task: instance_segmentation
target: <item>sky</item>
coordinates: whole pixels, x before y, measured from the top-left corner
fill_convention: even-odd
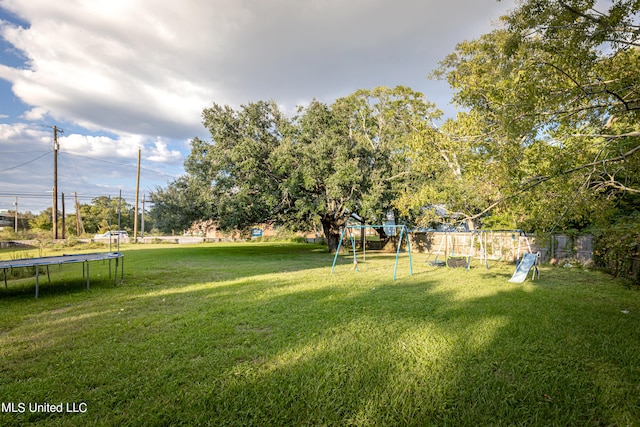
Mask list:
[[[65,193],[67,214],[73,212],[74,193],[83,204],[98,196],[123,196],[130,205],[135,202],[138,152],[141,158],[139,199],[183,174],[183,166],[193,138],[211,139],[201,123],[201,111],[214,103],[238,107],[251,101],[275,100],[286,113],[315,99],[329,103],[358,89],[403,85],[421,92],[449,116],[455,115],[448,84],[426,77],[459,42],[476,38],[498,27],[500,16],[515,6],[515,0],[278,0],[69,0],[58,2],[48,0],[0,0],[0,209],[13,210],[17,196],[19,211],[38,212],[52,206],[53,170],[53,127],[63,130],[58,136],[58,193]]]

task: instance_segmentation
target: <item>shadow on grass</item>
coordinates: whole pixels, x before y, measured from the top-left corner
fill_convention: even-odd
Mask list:
[[[2,331],[4,368],[0,391],[14,400],[81,399],[89,403],[90,413],[64,417],[48,414],[0,415],[4,425],[27,420],[64,425],[101,419],[108,424],[151,425],[439,425],[524,424],[545,425],[634,424],[639,415],[640,347],[633,335],[640,325],[638,294],[626,306],[634,315],[623,314],[617,306],[631,295],[588,284],[582,289],[562,285],[573,276],[553,270],[546,281],[516,285],[505,282],[511,267],[486,271],[423,271],[392,283],[387,265],[372,262],[365,271],[328,275],[327,256],[314,256],[294,248],[275,248],[262,252],[182,250],[162,272],[151,271],[154,251],[138,253],[136,273],[147,272],[129,289],[123,287],[109,294],[111,299],[40,313],[18,333]],[[151,274],[176,274],[175,287]],[[218,255],[220,262],[192,271]]]
[[[218,416],[226,422],[255,425],[339,424],[400,425],[451,424],[462,425],[523,423],[552,425],[629,424],[638,419],[638,345],[619,330],[627,319],[609,308],[603,314],[617,317],[603,321],[592,313],[575,308],[570,301],[555,301],[553,296],[534,296],[542,290],[512,287],[478,298],[460,299],[455,291],[442,292],[437,285],[391,285],[336,300],[322,290],[304,292],[245,307],[258,313],[278,312],[287,306],[300,307],[300,299],[307,301],[305,310],[293,310],[274,323],[251,322],[236,333],[245,337],[241,347],[255,347],[217,377],[216,386],[198,404],[203,414]],[[268,355],[261,353],[260,341],[287,342]],[[604,347],[627,343],[613,352]]]
[[[38,280],[39,298],[68,294],[87,290],[87,274],[80,262],[76,264],[57,265],[51,266],[48,274],[45,268],[40,271]],[[0,279],[0,302],[4,301],[9,302],[14,300],[35,299],[36,277],[34,272],[32,277],[8,280],[6,287],[3,280],[4,276]],[[117,279],[115,275],[115,265],[109,266],[108,260],[103,262],[92,262],[89,271],[89,288],[108,285],[114,287],[114,281],[120,283],[121,273],[119,268]]]

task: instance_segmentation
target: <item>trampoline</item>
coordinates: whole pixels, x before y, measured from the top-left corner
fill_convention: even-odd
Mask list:
[[[5,287],[7,287],[7,269],[26,267],[35,267],[36,286],[35,291],[35,297],[38,298],[39,294],[39,267],[43,266],[47,266],[47,275],[49,279],[49,266],[76,263],[83,263],[83,278],[85,273],[84,266],[86,265],[87,290],[90,286],[89,271],[89,262],[94,261],[102,261],[115,259],[115,267],[114,286],[117,280],[119,261],[122,260],[120,267],[122,281],[124,278],[124,254],[120,252],[107,252],[103,253],[77,254],[34,258],[27,258],[11,260],[4,260],[0,261],[0,268],[3,270]]]

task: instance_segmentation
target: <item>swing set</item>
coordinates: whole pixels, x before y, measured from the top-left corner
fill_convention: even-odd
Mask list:
[[[438,248],[435,253],[435,259],[428,264],[432,266],[439,267],[446,266],[452,268],[464,267],[467,272],[469,270],[475,247],[477,240],[478,244],[480,259],[488,270],[488,258],[486,248],[486,237],[483,232],[476,231],[470,232],[446,232],[441,237]],[[445,257],[445,261],[437,261],[442,253]],[[429,262],[432,253],[427,258],[424,262]]]
[[[441,237],[437,250],[429,254],[425,262],[434,267],[464,267],[468,272],[472,259],[476,256],[488,270],[488,260],[501,260],[507,253],[511,253],[516,265],[523,254],[531,253],[532,249],[525,233],[521,230],[475,230],[470,232],[445,232]],[[435,259],[429,262],[429,258],[435,253]],[[444,261],[439,261],[440,255],[444,256]],[[504,244],[507,239],[510,243]],[[522,240],[524,236],[524,246]]]
[[[472,259],[476,257],[489,270],[489,259],[500,260],[508,253],[512,254],[516,265],[520,264],[526,256],[533,255],[530,243],[525,233],[521,230],[476,230],[469,232],[445,232],[441,238],[437,250],[430,253],[425,261],[431,266],[440,267],[446,266],[451,268],[462,267],[469,271]],[[358,257],[356,247],[356,235],[355,231],[359,230],[364,235],[365,230],[379,228],[396,230],[394,234],[399,235],[392,280],[396,281],[397,270],[403,238],[406,242],[406,251],[408,255],[410,275],[413,275],[411,248],[409,231],[405,225],[348,225],[343,228],[330,273],[334,272],[340,250],[346,241],[345,235],[350,242],[353,255],[353,269],[358,272]],[[366,261],[366,242],[362,244],[362,256]],[[429,263],[430,257],[435,253],[435,259]],[[511,245],[503,243],[507,239],[511,240]],[[510,234],[510,238],[502,236],[499,234]],[[439,256],[444,256],[444,261],[439,261]],[[487,251],[491,246],[491,256]],[[524,237],[524,246],[521,238]],[[536,259],[540,258],[538,253]]]
[[[400,230],[393,274],[393,280],[396,281],[397,270],[400,252],[403,240],[404,238],[406,240],[408,259],[409,257],[409,263],[410,275],[413,275],[411,248],[408,229],[405,225],[348,225],[343,228],[337,250],[336,250],[331,271],[333,273],[341,247],[347,233],[352,246],[354,270],[358,271],[358,264],[356,247],[355,230],[361,230],[381,228],[385,229],[389,229],[393,228],[397,233],[398,229]],[[363,244],[363,256],[366,260],[366,244]]]

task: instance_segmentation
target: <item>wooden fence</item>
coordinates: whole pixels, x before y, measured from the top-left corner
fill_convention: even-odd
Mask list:
[[[582,264],[590,264],[593,259],[593,237],[589,235],[579,236],[574,238],[566,235],[554,235],[550,238],[541,240],[532,235],[509,231],[485,231],[476,233],[468,232],[415,232],[411,234],[412,251],[427,253],[434,257],[439,253],[443,260],[447,254],[462,255],[470,255],[475,258],[481,258],[481,247],[485,249],[488,260],[513,261],[528,252],[541,252],[541,262],[558,263],[577,260]]]

